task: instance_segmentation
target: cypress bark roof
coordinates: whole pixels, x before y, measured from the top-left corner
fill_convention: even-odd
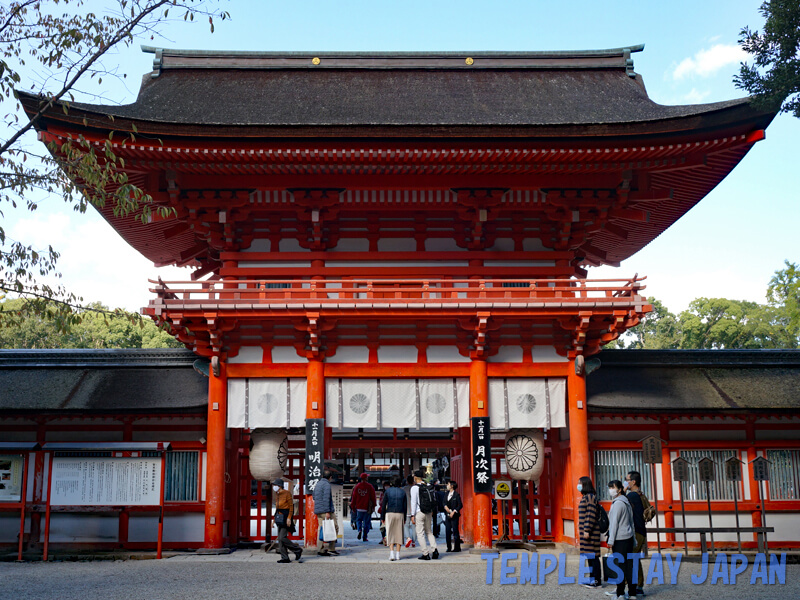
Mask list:
[[[800,350],[720,351],[699,350],[691,351],[605,350],[599,356],[603,366],[587,378],[588,405],[593,412],[702,412],[735,411],[785,412],[800,409]],[[92,412],[204,412],[207,405],[207,379],[192,368],[195,357],[188,349],[162,350],[0,350],[0,412],[31,413],[43,411]]]

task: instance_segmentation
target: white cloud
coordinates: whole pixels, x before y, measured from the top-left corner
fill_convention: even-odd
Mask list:
[[[681,80],[687,77],[707,77],[732,64],[737,64],[746,60],[749,55],[737,45],[717,44],[708,49],[701,50],[693,57],[686,58],[675,67],[672,73],[673,80]]]
[[[693,87],[688,93],[683,96],[684,102],[691,104],[699,104],[706,98],[710,95],[710,91],[706,90],[700,91]]]
[[[58,264],[58,270],[64,276],[60,279],[48,278],[42,281],[54,285],[62,284],[71,292],[83,297],[84,302],[99,301],[113,308],[119,307],[136,312],[146,304],[153,295],[149,293],[147,280],[159,275],[165,280],[189,280],[190,270],[173,268],[157,269],[145,258],[132,248],[93,210],[81,215],[66,208],[56,212],[31,214],[18,220],[11,229],[9,237],[32,245],[38,249],[46,249],[49,244],[61,254]]]

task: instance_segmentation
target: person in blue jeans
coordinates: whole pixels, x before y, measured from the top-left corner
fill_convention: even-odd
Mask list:
[[[351,509],[357,512],[358,539],[368,542],[368,534],[371,528],[371,519],[372,513],[376,505],[376,493],[374,488],[368,481],[368,473],[361,473],[361,482],[353,488],[350,505]]]

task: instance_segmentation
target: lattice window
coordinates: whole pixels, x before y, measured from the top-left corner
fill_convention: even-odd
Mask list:
[[[644,464],[641,450],[599,450],[594,452],[594,482],[600,500],[609,500],[607,491],[608,483],[613,480],[624,481],[626,474],[630,471],[637,471],[641,474],[642,480],[641,490],[651,499],[655,496],[652,485],[650,465]],[[576,479],[582,475],[576,474]]]
[[[198,451],[168,451],[166,455],[166,464],[164,501],[181,502],[193,502],[198,500],[198,485],[199,469],[198,465],[199,455]]]
[[[768,450],[766,456],[769,461],[769,497],[773,500],[800,500],[800,450]]]
[[[711,482],[709,488],[712,500],[734,500],[734,493],[741,500],[738,483],[725,480],[725,469],[724,464],[726,460],[737,455],[734,450],[682,450],[679,455],[689,462],[688,470],[689,480],[683,483],[684,500],[707,500],[706,489],[706,482],[700,480],[698,462],[704,458],[711,458],[714,462],[714,470],[715,480]]]

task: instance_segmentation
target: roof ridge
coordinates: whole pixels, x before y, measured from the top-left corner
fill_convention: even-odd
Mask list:
[[[624,69],[630,76],[634,76],[631,53],[643,51],[644,44],[625,47],[593,50],[547,51],[424,51],[402,52],[326,51],[292,51],[288,52],[258,51],[171,49],[142,45],[142,52],[154,54],[152,77],[157,77],[163,69],[272,69],[283,70],[306,69],[316,70],[339,69],[375,69],[379,70],[412,69],[420,70],[457,69],[469,70],[502,69]]]

